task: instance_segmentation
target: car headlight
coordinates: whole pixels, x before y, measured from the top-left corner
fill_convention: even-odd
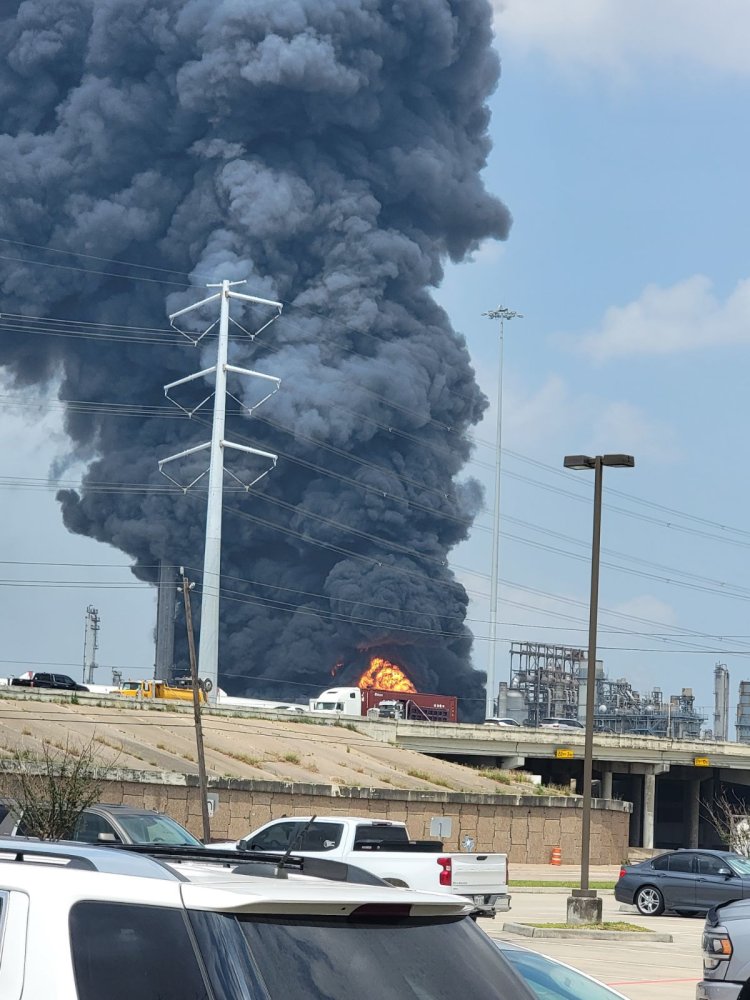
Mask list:
[[[722,961],[728,961],[733,952],[733,948],[731,940],[726,932],[723,933],[704,935],[702,943],[703,959],[704,968],[711,971],[715,970]]]

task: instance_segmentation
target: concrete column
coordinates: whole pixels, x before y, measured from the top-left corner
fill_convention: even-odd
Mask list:
[[[638,847],[643,846],[642,837],[642,806],[643,792],[642,794],[643,781],[641,775],[631,773],[629,781],[629,795],[632,803],[633,811],[631,815],[630,836],[631,845]]]
[[[612,800],[612,793],[613,773],[611,768],[603,766],[601,774],[601,799]]]
[[[691,780],[688,784],[686,789],[688,797],[687,822],[687,846],[691,848],[699,848],[699,842],[700,807],[701,779],[697,778]]]
[[[653,770],[644,773],[643,798],[643,837],[642,846],[645,848],[654,848],[654,831],[655,815],[656,793],[656,776]]]

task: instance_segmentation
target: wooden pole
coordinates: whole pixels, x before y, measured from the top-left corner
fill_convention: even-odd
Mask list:
[[[199,788],[200,793],[204,843],[208,844],[211,838],[210,819],[208,810],[207,783],[201,715],[201,698],[202,690],[198,676],[190,596],[190,585],[187,577],[183,572],[182,581],[190,664],[192,682],[195,730],[198,764]]]

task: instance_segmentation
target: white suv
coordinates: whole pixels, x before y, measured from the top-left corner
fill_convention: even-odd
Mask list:
[[[286,858],[174,848],[149,849],[149,853],[68,843],[51,844],[15,838],[0,841],[0,997],[4,1000],[325,1000],[418,1000],[532,1000],[532,995],[469,915],[470,905],[462,898],[385,887],[358,870],[317,859]]]

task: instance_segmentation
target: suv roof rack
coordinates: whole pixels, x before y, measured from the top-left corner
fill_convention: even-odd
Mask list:
[[[183,862],[218,863],[227,866],[235,874],[259,877],[285,878],[287,870],[312,877],[355,884],[382,885],[388,884],[377,876],[356,866],[341,862],[313,857],[231,849],[213,849],[209,846],[200,848],[178,845],[150,844],[116,844],[116,850],[149,856],[171,864]]]
[[[0,837],[0,863],[22,863],[54,865],[67,868],[111,874],[124,874],[150,878],[167,879],[182,881],[182,877],[154,858],[139,857],[102,847],[62,841],[49,842],[30,838]]]

